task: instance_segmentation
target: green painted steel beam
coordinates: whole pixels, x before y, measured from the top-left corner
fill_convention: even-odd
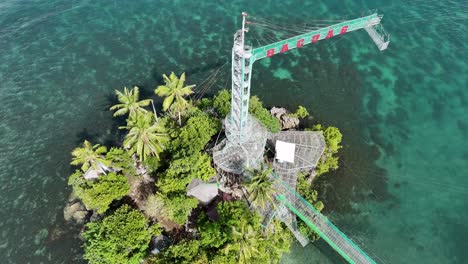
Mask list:
[[[315,232],[317,233],[336,251],[351,264],[355,264],[355,262],[343,251],[332,241],[323,233],[320,230],[317,226],[316,226],[310,221],[301,213],[293,206],[288,202],[284,195],[280,195],[276,198],[283,203],[303,221]]]
[[[267,57],[272,56],[267,53],[272,52],[276,54],[285,52],[284,48],[287,43],[287,50],[294,49],[309,44],[314,43],[317,41],[332,37],[333,36],[340,35],[352,31],[364,28],[370,24],[376,24],[380,23],[380,18],[378,14],[374,14],[367,16],[347,21],[346,21],[306,33],[280,41],[264,46],[255,48],[251,51],[255,61]],[[374,22],[379,21],[376,23]]]
[[[335,231],[349,244],[354,248],[363,256],[367,259],[369,263],[375,264],[376,262],[371,258],[358,246],[352,241],[331,222],[324,216],[319,212],[306,200],[298,193],[294,190],[275,173],[277,172],[273,172],[272,175],[277,182],[282,185],[283,189],[287,192],[295,196],[298,200],[298,202],[302,202],[306,207],[314,213],[320,218],[331,228]],[[345,252],[344,252],[332,241],[316,226],[303,215],[298,209],[291,205],[284,195],[279,195],[275,198],[284,204],[295,214],[303,221],[312,229],[317,233],[341,255],[350,263],[354,263]]]

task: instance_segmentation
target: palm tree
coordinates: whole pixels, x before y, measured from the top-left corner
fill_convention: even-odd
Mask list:
[[[155,89],[155,93],[159,96],[165,97],[163,104],[163,110],[166,111],[171,108],[178,112],[179,127],[181,124],[181,111],[188,106],[189,103],[184,97],[189,95],[193,93],[192,89],[196,85],[189,85],[184,87],[185,77],[185,72],[179,78],[172,72],[168,78],[164,73],[163,76],[166,85],[160,85]]]
[[[143,114],[147,112],[143,107],[148,106],[152,101],[151,99],[147,99],[139,101],[139,89],[136,85],[133,89],[129,90],[125,87],[123,93],[117,90],[115,92],[117,96],[120,103],[115,105],[110,108],[110,110],[118,110],[114,114],[114,116],[119,116],[124,115],[128,113],[130,117],[134,117],[137,113]]]
[[[247,224],[248,223],[242,221],[240,231],[239,233],[233,226],[231,235],[234,243],[227,245],[224,249],[226,254],[230,252],[230,251],[234,251],[238,253],[238,261],[242,264],[246,263],[250,263],[250,260],[255,253],[259,254],[259,250],[257,248],[259,244],[263,239],[260,233],[256,232],[251,225]]]
[[[104,155],[107,151],[107,148],[98,144],[92,145],[89,141],[85,140],[82,147],[75,148],[72,152],[73,157],[71,164],[74,165],[81,165],[81,169],[85,172],[91,167],[96,171],[100,171],[104,166],[110,166],[110,161],[106,159]]]
[[[276,192],[273,184],[274,182],[269,179],[269,175],[272,173],[273,169],[270,165],[265,168],[263,165],[260,169],[251,170],[247,169],[247,172],[250,174],[251,178],[247,185],[248,196],[248,200],[252,202],[252,204],[263,209],[265,209],[268,204],[274,204],[274,196]]]
[[[164,144],[168,141],[169,137],[164,131],[164,127],[154,121],[152,113],[146,113],[131,117],[128,121],[127,126],[123,127],[129,130],[129,131],[124,140],[123,144],[125,148],[130,150],[130,154],[136,153],[138,155],[140,162],[145,160],[148,156],[155,156],[159,158],[159,154],[164,150]]]

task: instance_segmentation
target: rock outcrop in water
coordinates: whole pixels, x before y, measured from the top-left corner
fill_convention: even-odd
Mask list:
[[[70,197],[68,202],[63,211],[65,220],[67,221],[71,221],[81,225],[85,223],[90,213],[82,203],[79,199],[72,194]]]
[[[281,129],[284,130],[288,130],[297,128],[299,124],[299,119],[288,114],[288,110],[284,108],[280,108],[274,107],[270,110],[271,115],[279,119],[279,120],[281,124]]]

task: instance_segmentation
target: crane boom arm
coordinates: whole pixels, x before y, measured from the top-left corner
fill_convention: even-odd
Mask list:
[[[252,49],[252,56],[254,61],[280,53],[283,53],[292,49],[299,48],[305,45],[314,43],[320,40],[330,38],[334,36],[344,34],[348,32],[360,29],[365,28],[380,50],[384,50],[388,44],[383,37],[378,34],[374,29],[375,26],[379,25],[382,18],[382,16],[375,13],[374,14],[356,19],[346,21],[306,33],[280,41],[264,46]]]

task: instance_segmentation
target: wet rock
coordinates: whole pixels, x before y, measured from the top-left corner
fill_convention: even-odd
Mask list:
[[[297,128],[299,124],[299,120],[298,118],[287,115],[283,115],[280,120],[281,122],[282,130],[287,130]]]
[[[288,114],[288,110],[284,108],[280,108],[274,107],[270,110],[271,115],[275,117],[279,120],[281,124],[282,130],[286,130],[293,129],[297,128],[299,124],[299,119]]]
[[[280,117],[284,115],[288,112],[287,111],[285,108],[280,108],[274,107],[270,110],[271,115],[279,119],[282,118]]]
[[[77,201],[72,201],[65,206],[64,211],[64,217],[66,221],[72,221],[78,224],[84,224],[89,214],[85,207],[81,202]]]
[[[77,211],[73,216],[74,221],[78,224],[84,224],[86,220],[89,213],[87,212],[89,211]]]

